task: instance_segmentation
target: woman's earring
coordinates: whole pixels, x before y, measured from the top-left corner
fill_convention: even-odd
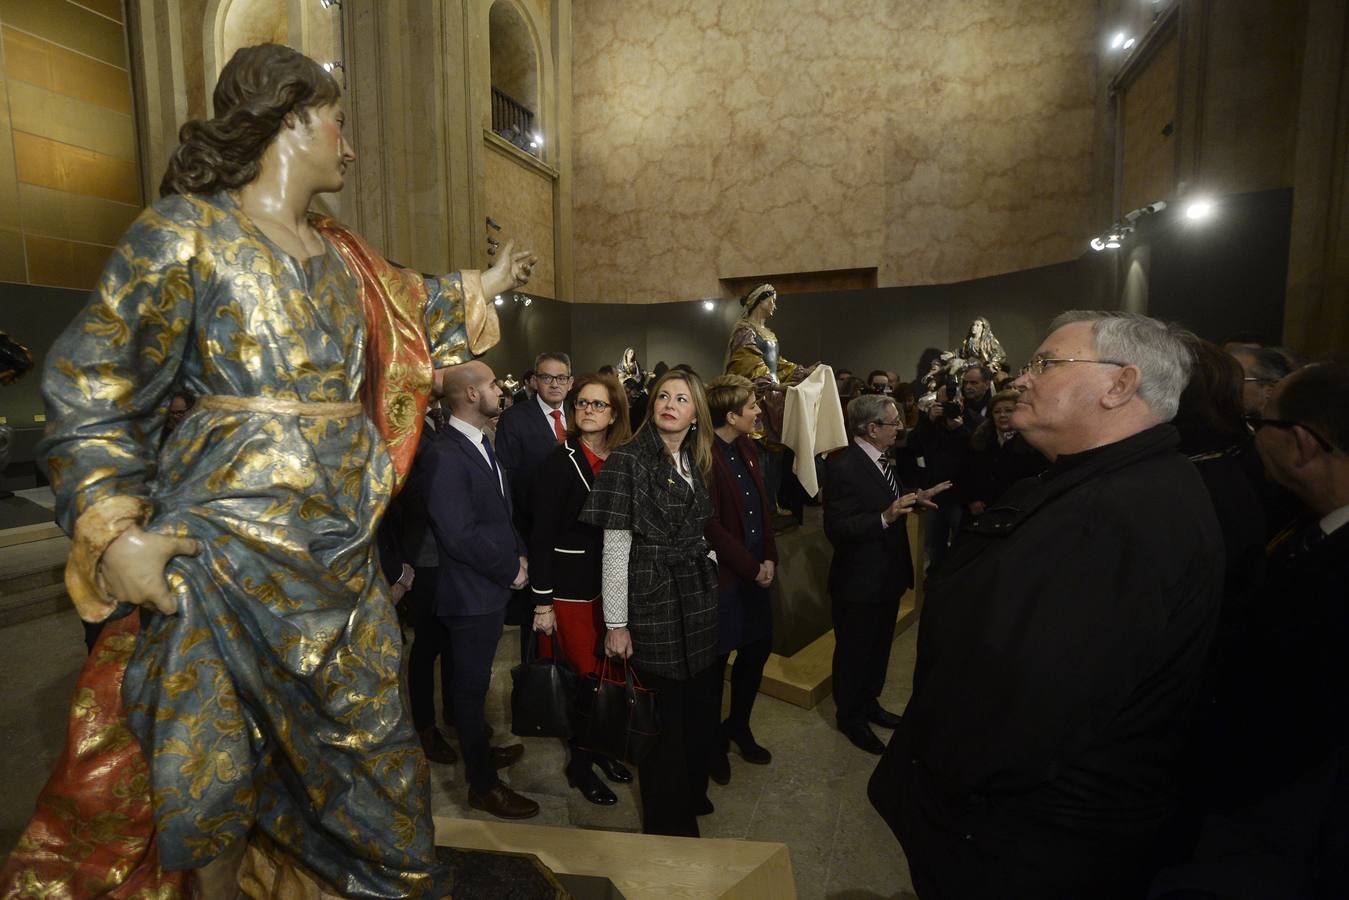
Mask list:
[[[697,428],[697,423],[695,419],[691,424],[690,429],[691,430],[696,430]]]

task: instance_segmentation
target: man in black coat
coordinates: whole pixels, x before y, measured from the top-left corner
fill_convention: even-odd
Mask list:
[[[511,486],[514,520],[519,534],[525,536],[532,534],[531,510],[534,475],[540,465],[564,438],[568,425],[564,401],[573,381],[569,356],[564,352],[549,351],[538,355],[528,381],[533,395],[502,411],[496,430],[495,449],[499,462]],[[521,650],[523,659],[527,642],[535,639],[531,626],[533,618],[532,594],[526,589],[513,593],[506,622],[521,626]]]
[[[523,587],[527,581],[526,546],[514,528],[508,482],[482,429],[499,408],[500,390],[489,367],[477,360],[450,369],[444,377],[445,396],[451,415],[424,459],[426,506],[438,548],[436,611],[449,633],[453,669],[454,715],[466,772],[469,805],[502,818],[525,818],[538,814],[538,804],[509,789],[498,778],[495,770],[516,762],[523,754],[523,745],[491,749],[488,742],[484,705],[511,590]]]
[[[849,404],[848,419],[854,442],[831,457],[826,467],[824,491],[824,527],[834,551],[828,578],[835,637],[832,676],[837,722],[841,731],[859,748],[877,755],[885,749],[867,723],[894,728],[900,717],[881,708],[878,699],[884,684],[902,594],[913,586],[913,569],[903,516],[918,507],[936,507],[928,498],[950,486],[949,482],[926,491],[904,492],[886,454],[903,423],[895,402],[888,395],[872,394],[857,397]]]
[[[1058,317],[1017,385],[1024,390],[1012,424],[1054,463],[1042,476],[1017,483],[995,506],[966,525],[945,563],[929,580],[921,619],[912,699],[870,786],[870,797],[904,846],[917,893],[925,900],[937,898],[1140,898],[1160,863],[1176,802],[1178,771],[1188,741],[1216,620],[1224,568],[1221,532],[1203,483],[1192,464],[1176,451],[1179,436],[1169,424],[1190,369],[1190,356],[1172,327],[1136,314],[1071,312]]]
[[[1275,384],[1259,417],[1249,421],[1256,430],[1255,446],[1270,476],[1306,504],[1301,520],[1270,547],[1265,587],[1257,592],[1259,615],[1237,623],[1228,650],[1219,661],[1218,698],[1223,728],[1214,743],[1223,751],[1210,762],[1216,803],[1211,807],[1193,860],[1160,876],[1153,896],[1349,897],[1349,365],[1322,362],[1300,369]]]

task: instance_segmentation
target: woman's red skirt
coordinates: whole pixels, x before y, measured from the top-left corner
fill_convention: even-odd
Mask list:
[[[602,604],[597,601],[571,601],[555,599],[553,606],[555,615],[556,629],[552,637],[539,635],[539,655],[544,658],[552,655],[554,646],[559,647],[563,658],[572,666],[581,677],[591,673],[598,673],[603,655],[603,638],[605,631],[602,615]]]

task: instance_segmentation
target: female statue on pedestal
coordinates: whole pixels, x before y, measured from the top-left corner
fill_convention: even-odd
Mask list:
[[[773,285],[765,283],[753,288],[739,301],[744,309],[731,334],[723,372],[744,376],[754,383],[762,412],[760,422],[766,484],[770,499],[776,501],[783,474],[785,449],[781,442],[782,423],[786,388],[799,383],[811,373],[812,367],[801,366],[781,357],[777,335],[767,326],[767,320],[775,313],[777,293]]]

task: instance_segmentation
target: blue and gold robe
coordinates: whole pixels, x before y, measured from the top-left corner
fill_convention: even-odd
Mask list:
[[[264,840],[344,894],[370,896],[436,895],[447,888],[435,864],[426,764],[399,696],[400,634],[374,549],[374,532],[397,482],[390,449],[420,423],[432,368],[468,360],[495,342],[496,322],[476,272],[424,279],[359,254],[360,242],[334,223],[317,219],[326,252],[298,261],[269,241],[227,193],[165,197],[143,212],[117,247],[91,300],[48,354],[43,383],[49,427],[40,447],[56,494],[58,520],[75,541],[66,579],[81,617],[96,622],[134,612],[104,594],[95,571],[103,549],[129,525],[200,541],[201,555],[174,557],[166,573],[180,612],[173,616],[141,614],[141,628],[117,628],[116,643],[96,648],[85,674],[118,651],[125,657],[121,724],[144,753],[139,783],[128,766],[116,796],[148,788],[159,867],[170,872],[201,867],[238,840]],[[214,402],[200,402],[158,450],[169,395],[180,388]],[[378,373],[383,397],[370,397],[372,352],[406,343],[410,334],[422,344]],[[31,825],[4,874],[53,850]],[[56,776],[40,800],[39,815],[72,798],[52,794]],[[396,289],[375,303],[371,267]],[[39,885],[54,870],[39,867],[26,874]],[[101,837],[127,844],[114,822]],[[87,759],[99,746],[66,749]],[[363,399],[371,415],[350,408]]]

